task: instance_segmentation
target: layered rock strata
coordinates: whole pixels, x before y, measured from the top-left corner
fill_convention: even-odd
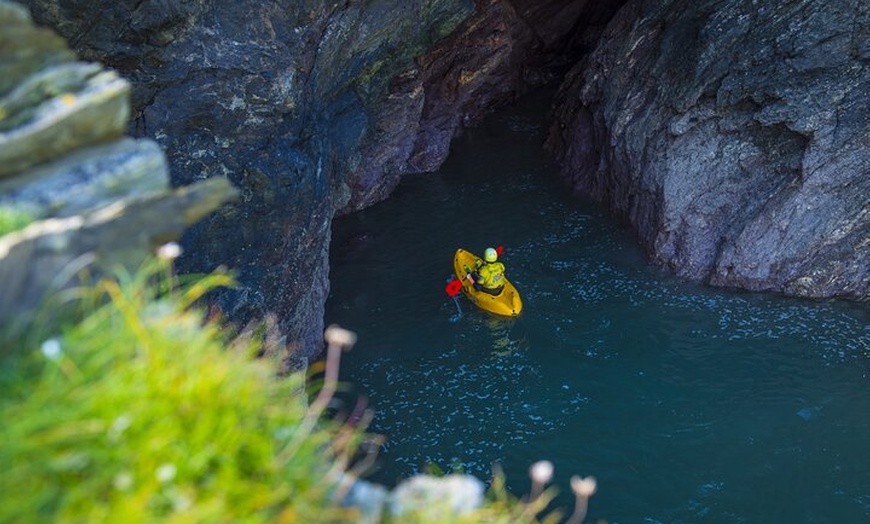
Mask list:
[[[34,222],[22,230],[0,236],[0,322],[6,328],[24,327],[36,317],[50,318],[60,303],[46,302],[47,297],[79,282],[82,274],[94,279],[122,268],[133,271],[161,244],[179,238],[186,227],[211,212],[235,193],[226,180],[217,179],[178,190],[170,189],[166,158],[156,142],[123,137],[130,115],[130,83],[98,64],[80,61],[55,32],[34,27],[26,10],[16,4],[0,1],[0,150],[0,205],[5,210],[30,216]]]

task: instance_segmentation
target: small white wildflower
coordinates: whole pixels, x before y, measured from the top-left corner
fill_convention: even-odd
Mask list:
[[[187,496],[179,493],[175,493],[171,495],[172,504],[174,511],[181,512],[188,510],[193,504],[191,499]]]
[[[588,477],[584,478],[577,476],[573,476],[570,481],[572,490],[577,496],[587,498],[592,496],[596,492],[597,484],[595,477]]]
[[[60,342],[57,338],[51,338],[46,340],[41,344],[40,349],[43,355],[50,360],[56,361],[61,355],[62,353],[62,348]]]
[[[325,329],[324,338],[329,345],[341,347],[345,349],[350,349],[355,344],[357,337],[355,333],[340,327],[340,326],[333,324]]]
[[[531,467],[529,471],[530,476],[535,483],[540,484],[547,484],[553,478],[554,467],[551,461],[542,460],[534,463]]]
[[[169,242],[164,244],[158,248],[157,253],[158,258],[165,260],[175,260],[181,255],[183,251],[181,247],[178,243],[174,242]]]
[[[293,436],[294,432],[294,428],[287,426],[283,426],[275,430],[274,434],[276,439],[281,440],[286,440]]]
[[[131,473],[127,471],[124,471],[116,475],[113,481],[113,485],[117,490],[122,491],[127,491],[132,487],[133,483],[133,477]]]
[[[175,478],[177,471],[176,467],[172,464],[166,463],[158,467],[156,471],[156,476],[157,480],[161,483],[167,483],[171,481]]]

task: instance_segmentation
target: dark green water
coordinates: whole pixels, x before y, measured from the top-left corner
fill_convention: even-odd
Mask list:
[[[597,207],[570,199],[541,155],[540,105],[533,100],[496,117],[455,144],[451,157],[438,174],[407,179],[390,201],[334,222],[331,292],[326,319],[358,332],[359,344],[344,357],[341,377],[350,389],[341,397],[349,406],[361,398],[376,414],[370,430],[388,437],[371,480],[391,485],[433,463],[446,471],[457,465],[485,481],[499,462],[515,495],[528,492],[527,468],[539,458],[553,461],[561,493],[555,504],[570,513],[573,503],[568,480],[573,474],[597,476],[599,489],[590,504],[588,521],[604,519],[612,523],[870,523],[870,313],[867,306],[724,291],[678,281],[646,263],[630,232]],[[456,322],[457,306],[444,290],[457,246],[477,252],[495,244],[504,244],[507,273],[524,298],[524,314],[514,321],[491,317],[460,298],[463,316]]]

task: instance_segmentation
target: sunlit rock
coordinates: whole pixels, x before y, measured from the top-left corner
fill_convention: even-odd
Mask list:
[[[225,177],[172,190],[165,156],[156,142],[122,137],[130,115],[130,84],[98,63],[80,62],[52,32],[35,27],[22,7],[0,0],[0,73],[0,206],[22,212],[37,221],[0,237],[0,282],[4,282],[0,300],[0,321],[6,329],[25,328],[35,317],[44,322],[54,318],[70,300],[51,300],[57,292],[123,268],[133,272],[162,244],[179,238],[185,229],[234,197],[236,191]]]
[[[94,210],[131,194],[146,194],[165,191],[169,183],[169,175],[165,156],[157,144],[152,141],[126,138],[101,145],[78,149],[51,162],[46,163],[5,180],[0,180],[0,204],[13,206],[30,211],[35,217],[65,217]]]
[[[483,503],[484,486],[481,481],[470,475],[451,474],[444,477],[437,477],[429,475],[417,475],[401,482],[391,493],[389,505],[391,513],[398,518],[406,514],[421,516],[428,521],[450,521],[479,507]]]

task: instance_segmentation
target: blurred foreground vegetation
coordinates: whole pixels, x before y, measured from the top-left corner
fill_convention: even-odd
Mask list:
[[[34,221],[34,218],[28,213],[10,206],[0,206],[0,236],[22,229]]]
[[[76,303],[76,315],[51,330],[35,326],[26,336],[4,341],[0,355],[0,464],[5,465],[0,480],[0,522],[258,522],[319,523],[360,522],[359,510],[339,504],[355,454],[366,435],[361,430],[323,416],[323,404],[308,401],[303,373],[278,378],[279,362],[263,354],[265,336],[228,334],[218,321],[208,321],[196,302],[212,287],[233,284],[230,277],[221,273],[180,280],[171,275],[171,261],[153,259],[134,275],[125,274],[70,291],[60,300]],[[426,511],[401,517],[378,516],[384,522],[533,522],[552,497],[546,492],[530,505],[510,497],[497,477],[483,506],[459,515],[428,518]]]
[[[349,516],[326,503],[335,484],[334,470],[350,447],[335,447],[331,425],[300,435],[300,422],[307,413],[299,375],[276,381],[274,362],[256,358],[260,343],[253,337],[228,341],[216,323],[204,323],[202,312],[190,306],[211,286],[229,284],[228,276],[216,274],[169,289],[168,266],[155,262],[136,275],[101,281],[91,288],[77,290],[81,317],[52,336],[33,337],[22,347],[4,353],[0,384],[4,393],[0,406],[0,461],[6,468],[0,479],[0,522],[112,521],[123,522],[175,521],[304,522],[339,521]]]

